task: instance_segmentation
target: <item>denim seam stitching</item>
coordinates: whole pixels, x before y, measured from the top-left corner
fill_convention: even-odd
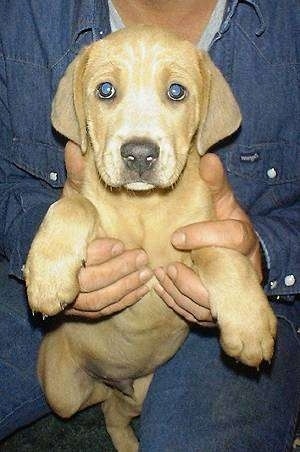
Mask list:
[[[23,60],[20,58],[8,57],[6,56],[2,58],[6,61],[11,61],[13,62],[27,65],[40,68],[45,70],[48,71],[52,67],[45,65],[43,65],[29,61]]]
[[[241,32],[254,47],[260,56],[269,66],[274,67],[281,67],[279,68],[287,67],[291,68],[295,66],[300,66],[300,62],[294,61],[296,62],[277,63],[273,63],[266,58],[265,56],[257,46],[250,36],[248,34],[241,26],[240,24],[236,24],[237,27]]]
[[[50,70],[53,70],[67,55],[71,52],[72,48],[70,48],[72,47],[68,48],[62,56],[55,62],[50,66],[49,65]]]
[[[22,408],[26,405],[44,397],[43,395],[40,395],[30,400],[28,400],[19,405],[12,411],[1,419],[0,421],[0,425],[2,424],[11,416],[17,411]]]
[[[286,317],[283,315],[279,314],[278,313],[277,318],[280,318],[287,322],[291,327],[295,338],[298,345],[300,348],[300,340],[297,333],[295,325]],[[300,353],[300,350],[299,351]]]

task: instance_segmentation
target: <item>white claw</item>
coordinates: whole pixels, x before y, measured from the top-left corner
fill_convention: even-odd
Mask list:
[[[60,302],[60,306],[62,311],[66,308],[67,304],[68,303],[62,302]]]
[[[49,316],[47,314],[42,314],[42,319],[44,320]]]
[[[35,316],[35,312],[36,311],[32,310],[32,316]]]

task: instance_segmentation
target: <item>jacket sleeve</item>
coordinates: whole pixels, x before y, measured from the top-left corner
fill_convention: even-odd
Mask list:
[[[11,124],[6,84],[5,63],[0,44],[0,253],[6,257],[9,261],[9,268],[10,274],[22,279],[22,267],[25,262],[26,258],[32,239],[49,207],[59,196],[59,190],[52,188],[13,163],[10,157],[11,150],[13,145],[14,135]]]
[[[298,196],[294,203],[277,209],[265,216],[253,216],[252,221],[261,243],[267,267],[267,278],[265,288],[267,295],[281,297],[287,301],[293,301],[293,295],[300,294],[300,187],[298,187]]]

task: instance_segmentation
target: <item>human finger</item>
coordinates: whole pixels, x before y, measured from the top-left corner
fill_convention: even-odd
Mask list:
[[[73,306],[74,307],[79,310],[86,311],[99,311],[109,306],[118,302],[131,293],[149,281],[152,276],[152,270],[145,268],[130,274],[103,288],[89,292],[80,292]]]
[[[176,248],[184,250],[193,250],[208,246],[214,246],[223,247],[236,250],[247,256],[257,244],[257,237],[252,228],[251,224],[242,221],[231,219],[226,220],[208,221],[191,224],[179,229],[172,234],[171,241]]]
[[[209,298],[208,293],[206,289],[202,283],[200,277],[190,268],[183,264],[179,262],[175,262],[168,265],[166,269],[166,273],[173,282],[178,289],[182,293],[187,297],[195,301],[204,307],[209,308]]]
[[[207,306],[203,306],[201,298],[197,296],[197,299],[195,300],[188,297],[178,289],[171,279],[162,268],[160,268],[155,270],[155,274],[160,284],[156,286],[157,292],[161,294],[161,295],[164,300],[164,296],[167,304],[172,305],[171,307],[186,318],[192,320],[186,313],[193,316],[197,321],[212,321],[212,317],[209,309]],[[175,307],[174,302],[176,305]]]
[[[113,257],[115,257],[119,255],[123,252],[125,248],[123,243],[119,240],[112,238],[100,238],[93,241],[88,245],[85,265],[98,265],[107,261]]]
[[[72,306],[71,308],[66,309],[65,314],[72,316],[76,316],[89,319],[98,319],[118,312],[134,304],[139,301],[142,297],[148,293],[149,289],[147,286],[142,286],[131,292],[122,298],[120,301],[107,306],[97,311],[88,311],[82,310]]]
[[[211,153],[206,153],[200,160],[199,169],[199,173],[202,179],[205,181],[209,188],[213,197],[214,202],[216,202],[221,198],[230,194],[232,191],[226,174],[222,163],[219,157],[215,154]]]
[[[148,255],[142,250],[136,249],[134,250],[125,250],[123,253],[104,262],[99,265],[94,265],[82,267],[79,273],[78,278],[81,292],[92,292],[108,286],[120,280],[125,276],[130,274],[143,267],[148,263]]]
[[[65,147],[65,152],[64,156],[68,182],[74,188],[79,189],[83,181],[84,177],[84,171],[85,163],[84,158],[82,154],[80,146],[73,142],[74,141],[69,140]]]

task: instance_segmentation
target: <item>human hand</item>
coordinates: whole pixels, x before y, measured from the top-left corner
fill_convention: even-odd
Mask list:
[[[72,191],[80,192],[81,185],[83,181],[84,175],[85,163],[84,158],[82,154],[80,146],[69,140],[66,145],[65,150],[65,163],[67,174],[67,178],[63,190],[63,195],[69,196]]]
[[[215,208],[217,220],[192,224],[175,231],[171,238],[172,245],[181,250],[193,250],[208,246],[218,246],[237,250],[249,258],[261,281],[262,279],[262,265],[259,241],[248,216],[240,206],[235,198],[226,176],[220,159],[215,154],[207,154],[201,158],[199,170],[201,178],[206,182],[211,191]],[[160,284],[156,287],[156,291],[164,301],[178,313],[189,321],[204,325],[211,325],[213,320],[209,308],[209,296],[197,275],[189,268],[179,262],[171,264],[165,268],[156,269],[155,274]]]
[[[85,264],[81,269],[78,276],[80,288],[80,292],[73,304],[63,312],[67,315],[73,315],[93,319],[112,314],[125,308],[135,303],[145,295],[149,290],[145,284],[152,276],[152,272],[147,266],[148,258],[144,250],[126,250],[123,243],[113,238],[100,238],[90,243],[87,250],[87,259]],[[65,161],[67,172],[67,180],[62,193],[67,196],[73,191],[80,191],[83,180],[85,163],[79,146],[69,140],[65,149]]]
[[[135,303],[143,297],[149,290],[146,284],[152,276],[152,271],[147,267],[148,259],[147,254],[142,250],[137,249],[131,250],[126,250],[122,242],[118,240],[110,238],[102,238],[94,241],[88,246],[87,253],[87,261],[80,271],[78,277],[80,288],[80,292],[73,304],[64,311],[66,315],[74,315],[91,319],[95,319],[115,313]]]

